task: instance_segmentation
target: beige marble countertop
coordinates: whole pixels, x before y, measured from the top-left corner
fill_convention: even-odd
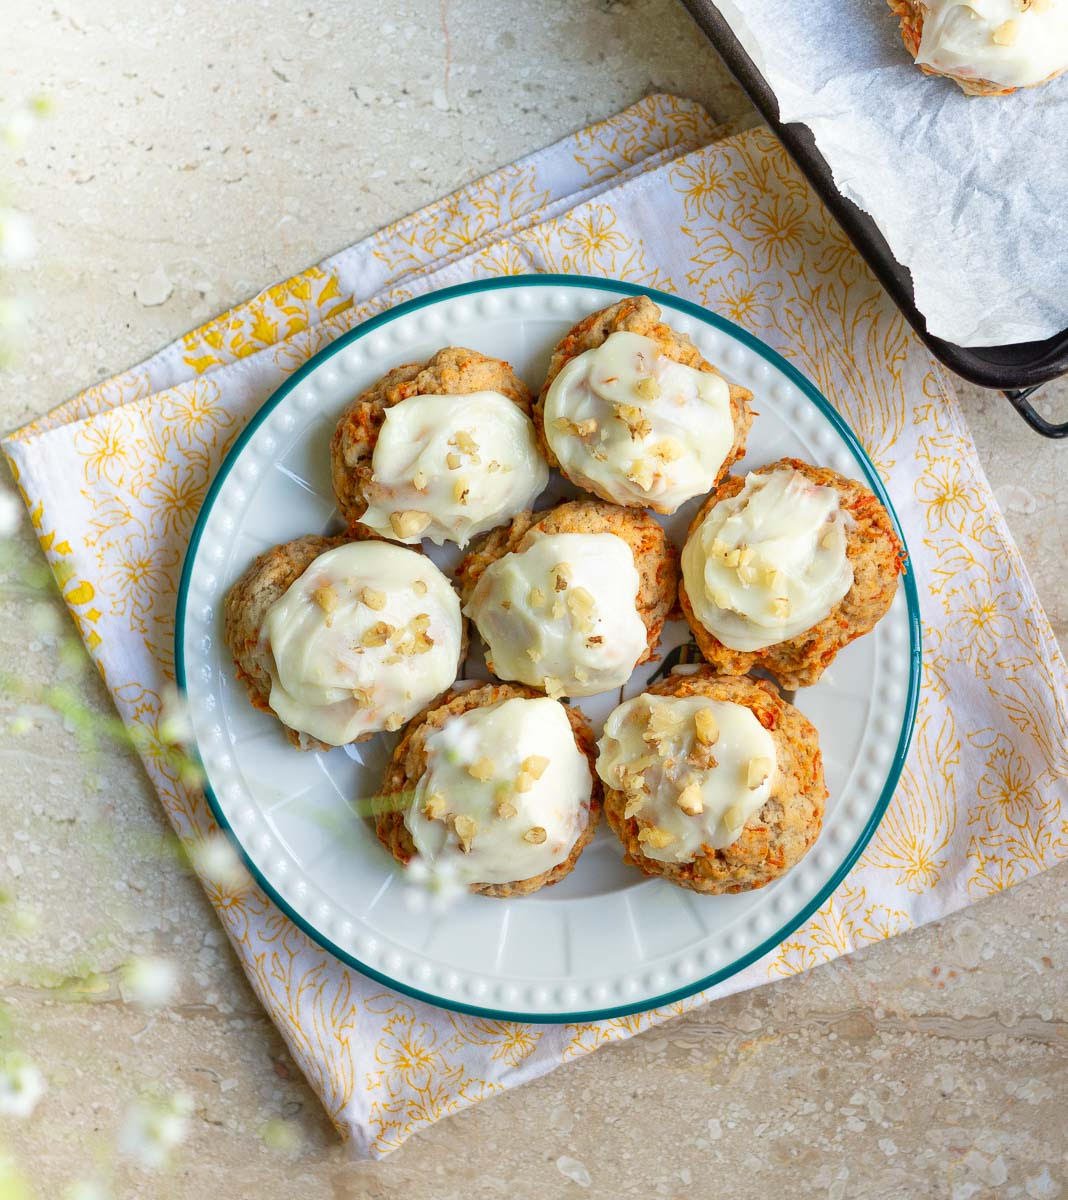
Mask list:
[[[837,1197],[1054,1197],[1065,1193],[1065,905],[1068,871],[1063,868],[947,920],[787,981],[723,1001],[439,1124],[382,1163],[351,1164],[338,1149],[327,1120],[250,991],[196,882],[159,849],[166,835],[161,811],[136,761],[121,755],[86,756],[69,724],[43,711],[18,735],[15,708],[0,700],[0,893],[0,1020],[48,1078],[48,1091],[29,1120],[0,1117],[0,1198],[6,1152],[20,1164],[40,1200],[60,1200],[74,1182],[101,1176],[115,1197],[301,1197],[307,1200],[450,1200],[454,1197],[762,1197],[783,1191]],[[34,215],[41,253],[21,281],[35,308],[22,360],[0,375],[0,426],[10,428],[147,354],[211,314],[494,167],[659,89],[693,97],[733,129],[756,122],[755,114],[676,0],[405,0],[323,3],[109,0],[7,0],[0,18],[0,111],[35,91],[52,95],[56,110],[24,149],[1,160],[0,187]],[[963,404],[990,477],[1063,645],[1068,628],[1066,447],[1032,436],[999,396],[962,386]],[[141,1088],[158,1081],[194,1097],[189,1136],[170,1171],[156,1175],[114,1161],[121,1112]],[[34,607],[11,560],[0,593],[2,671],[41,681],[55,678],[64,617]],[[123,1001],[121,964],[146,953],[178,964],[179,991],[167,1007],[147,1013]],[[27,522],[15,537],[15,559],[40,562]],[[1068,385],[1047,388],[1042,404],[1068,415]],[[85,700],[103,714],[110,707],[103,687],[86,682]]]

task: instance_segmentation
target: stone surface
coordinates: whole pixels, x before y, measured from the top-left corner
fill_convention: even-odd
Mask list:
[[[48,711],[22,713],[5,700],[0,711],[0,982],[5,1026],[48,1078],[48,1092],[28,1121],[0,1117],[0,1155],[11,1153],[42,1200],[61,1197],[74,1181],[100,1179],[116,1197],[231,1195],[339,1200],[573,1196],[760,1197],[785,1190],[840,1197],[1050,1197],[1065,1194],[1065,869],[943,921],[792,980],[739,996],[598,1054],[432,1128],[381,1164],[347,1163],[328,1122],[251,993],[200,890],[174,856],[157,803],[135,760],[119,749],[87,750],[74,727]],[[23,359],[0,378],[0,425],[7,429],[149,353],[202,319],[466,181],[657,89],[694,96],[731,129],[755,122],[755,114],[675,0],[395,0],[391,3],[225,4],[7,0],[1,20],[4,53],[0,112],[37,90],[52,95],[57,109],[22,151],[0,158],[0,188],[35,217],[40,256],[16,281],[35,305]],[[980,453],[1063,645],[1067,633],[1065,449],[1031,435],[1000,396],[961,386]],[[62,646],[70,631],[59,605],[33,593],[39,557],[27,524],[5,545],[0,606],[1,680],[62,680]],[[157,1177],[115,1157],[124,1110],[143,1088],[181,1088],[194,1099],[187,1140],[169,1171]],[[178,965],[178,989],[166,1008],[148,1013],[123,1000],[122,964],[149,953]],[[75,672],[66,684],[105,720],[111,707],[100,683]],[[1068,385],[1047,388],[1042,404],[1068,417]]]

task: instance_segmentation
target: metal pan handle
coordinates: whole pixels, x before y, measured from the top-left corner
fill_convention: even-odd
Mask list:
[[[1030,428],[1046,438],[1057,439],[1068,437],[1068,421],[1053,423],[1041,416],[1030,402],[1028,398],[1038,391],[1041,385],[1037,385],[1023,389],[1007,389],[1003,393]]]

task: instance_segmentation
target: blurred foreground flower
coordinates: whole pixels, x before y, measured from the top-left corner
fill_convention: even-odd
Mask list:
[[[25,1177],[9,1155],[0,1148],[0,1200],[32,1200],[32,1194]]]
[[[20,526],[22,520],[23,510],[21,503],[15,493],[6,488],[0,490],[0,536],[8,537],[14,534]]]
[[[0,1061],[0,1115],[26,1118],[31,1115],[46,1090],[45,1079],[34,1065],[20,1056],[12,1055]]]
[[[157,728],[160,740],[170,745],[185,744],[192,740],[193,732],[185,695],[169,684],[163,693]]]
[[[184,1141],[188,1133],[188,1116],[193,1110],[192,1099],[180,1093],[166,1099],[158,1100],[144,1099],[136,1102],[127,1109],[119,1140],[119,1151],[149,1169],[158,1169],[168,1165],[173,1150]]]
[[[0,263],[9,266],[21,266],[32,260],[36,247],[35,239],[29,219],[25,214],[14,209],[0,208]]]
[[[190,847],[190,858],[195,869],[204,879],[219,888],[229,891],[241,891],[251,886],[252,880],[228,838],[220,832],[215,832]]]
[[[123,969],[123,997],[144,1008],[156,1008],[167,1004],[174,994],[177,984],[177,970],[173,962],[165,958],[153,957],[133,958]]]
[[[90,1180],[80,1180],[69,1186],[64,1195],[64,1200],[110,1200],[111,1194],[103,1184]]]
[[[466,887],[459,878],[454,864],[448,861],[428,865],[423,859],[416,857],[409,863],[404,876],[408,889],[405,894],[405,901],[410,910],[417,912],[429,907],[433,911],[444,911],[466,892]]]

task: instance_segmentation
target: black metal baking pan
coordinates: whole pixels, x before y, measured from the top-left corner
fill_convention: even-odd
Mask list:
[[[1053,424],[1036,411],[1027,398],[1042,384],[1068,373],[1068,329],[1046,340],[991,347],[964,348],[942,340],[927,331],[925,319],[915,305],[910,272],[897,261],[874,220],[838,191],[829,168],[806,125],[779,122],[777,98],[712,0],[682,0],[688,10],[777,136],[932,354],[954,373],[979,386],[1003,391],[1029,426],[1046,437],[1068,437],[1068,422]]]

